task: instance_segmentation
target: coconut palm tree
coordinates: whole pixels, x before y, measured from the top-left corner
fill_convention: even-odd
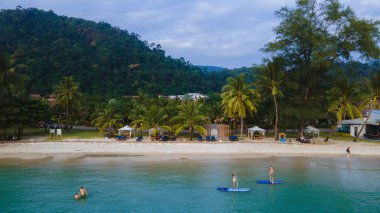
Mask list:
[[[178,116],[179,109],[178,104],[179,102],[175,100],[170,100],[164,107],[164,111],[165,113],[168,117],[165,122],[165,126],[164,126],[169,132],[169,137],[173,136],[173,135],[175,132],[175,123],[173,120],[173,119],[177,114]]]
[[[165,113],[164,108],[160,107],[156,105],[152,105],[147,108],[146,109],[143,114],[139,115],[139,117],[132,122],[132,126],[134,127],[145,128],[153,128],[153,134],[155,134],[157,139],[158,132],[158,128],[160,127],[164,127],[163,125],[168,117]]]
[[[345,78],[337,82],[336,86],[330,91],[330,95],[331,94],[337,98],[329,105],[328,112],[332,112],[336,114],[337,123],[335,127],[325,139],[324,141],[327,142],[333,133],[336,131],[337,127],[346,116],[350,117],[352,119],[359,117],[362,118],[361,112],[354,104],[357,93],[359,89],[357,83],[352,83],[346,78]]]
[[[18,74],[16,71],[16,67],[12,64],[14,64],[14,62],[7,54],[1,53],[0,54],[0,88],[2,93],[6,93],[9,95],[16,95],[20,90],[21,92],[24,88],[24,82],[28,79],[26,75]]]
[[[368,115],[363,124],[359,130],[358,134],[355,137],[353,141],[356,142],[363,129],[366,125],[371,115],[372,111],[373,110],[380,107],[380,102],[379,104],[380,96],[380,70],[376,71],[378,72],[372,72],[369,79],[365,79],[366,85],[368,89],[369,95],[369,108],[370,110]]]
[[[274,127],[275,131],[275,140],[278,140],[278,119],[279,121],[278,108],[277,97],[282,97],[283,95],[282,90],[281,92],[280,88],[284,82],[285,78],[285,74],[282,68],[280,59],[276,58],[272,61],[268,62],[264,68],[260,71],[257,84],[264,93],[269,91],[271,95],[272,95],[275,108],[275,123]]]
[[[128,119],[132,121],[132,122],[132,127],[140,130],[140,135],[142,138],[142,133],[144,126],[143,128],[142,123],[134,122],[133,121],[137,121],[143,114],[144,116],[144,114],[146,110],[144,105],[140,104],[136,101],[133,100],[134,104],[133,103],[133,107],[130,112],[128,116]]]
[[[179,114],[173,118],[173,121],[177,124],[173,127],[177,130],[176,131],[177,136],[179,133],[185,129],[189,129],[190,133],[190,140],[192,140],[194,132],[195,131],[202,135],[206,134],[206,130],[203,126],[206,122],[208,118],[200,113],[200,106],[199,102],[191,100],[186,100],[181,104]]]
[[[115,113],[112,107],[107,107],[102,111],[95,114],[95,118],[92,120],[91,124],[100,129],[101,132],[103,132],[107,129],[109,129],[109,134],[112,135],[112,133],[116,131],[118,128],[122,127],[122,116],[119,114]]]
[[[224,109],[224,113],[230,117],[234,117],[236,115],[240,117],[241,129],[241,138],[243,135],[243,127],[244,123],[243,120],[246,116],[247,110],[251,115],[258,110],[256,108],[255,98],[257,95],[253,88],[253,84],[247,84],[244,79],[244,74],[241,74],[235,78],[227,78],[227,84],[222,89],[222,95],[221,93],[222,101],[222,105]]]
[[[60,104],[65,111],[66,113],[66,125],[69,125],[70,116],[71,114],[70,113],[74,111],[74,109],[80,105],[80,100],[81,94],[79,91],[79,84],[74,81],[73,77],[64,77],[62,81],[57,85],[54,88],[54,93],[56,96],[57,103]]]

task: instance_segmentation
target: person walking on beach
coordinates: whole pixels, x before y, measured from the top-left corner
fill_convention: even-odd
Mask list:
[[[347,155],[347,158],[349,158],[351,153],[350,148],[351,147],[347,147],[346,151]]]
[[[232,187],[234,190],[237,186],[237,174],[236,173],[232,173]]]
[[[274,170],[272,166],[270,164],[269,169],[268,173],[269,171],[269,177],[272,185],[273,183],[274,185]]]

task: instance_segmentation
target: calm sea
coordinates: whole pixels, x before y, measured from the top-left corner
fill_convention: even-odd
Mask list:
[[[98,157],[93,159],[89,158],[63,163],[55,163],[49,160],[45,163],[0,165],[0,212],[293,212],[380,212],[380,158],[354,157],[349,159],[336,157],[276,157],[266,158],[195,160],[181,159],[149,162],[143,161],[133,161],[126,157],[115,158],[105,157]],[[251,192],[245,193],[217,192],[216,187],[231,186],[231,172],[238,172],[239,187],[251,188]],[[271,164],[275,169],[277,179],[285,180],[285,184],[272,186],[255,184],[255,180],[263,180],[268,179],[267,168]],[[89,193],[89,199],[78,201],[73,200],[74,193],[78,191],[80,186],[85,186]]]

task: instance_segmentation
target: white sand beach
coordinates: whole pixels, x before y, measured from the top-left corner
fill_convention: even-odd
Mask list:
[[[380,144],[363,142],[357,143],[350,142],[334,141],[326,143],[320,142],[317,144],[302,144],[297,142],[287,143],[283,143],[270,141],[252,142],[155,142],[116,142],[113,140],[93,140],[83,141],[72,141],[42,142],[4,143],[0,144],[0,158],[7,158],[30,159],[53,156],[68,157],[85,155],[86,154],[105,154],[124,155],[155,156],[167,156],[169,155],[181,157],[186,157],[194,155],[205,157],[221,156],[246,157],[273,156],[319,156],[346,155],[346,149],[349,145],[353,156],[371,156],[380,157]]]

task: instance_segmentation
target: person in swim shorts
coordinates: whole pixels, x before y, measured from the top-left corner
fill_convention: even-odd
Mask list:
[[[237,174],[236,173],[232,173],[232,187],[234,190],[237,186]]]
[[[272,166],[270,165],[268,170],[269,174],[269,176],[271,184],[274,184],[274,170]]]
[[[79,191],[79,195],[83,198],[87,197],[88,195],[88,194],[85,188],[82,186]]]
[[[346,151],[347,155],[347,158],[349,158],[351,153],[350,148],[351,147],[347,147]]]

